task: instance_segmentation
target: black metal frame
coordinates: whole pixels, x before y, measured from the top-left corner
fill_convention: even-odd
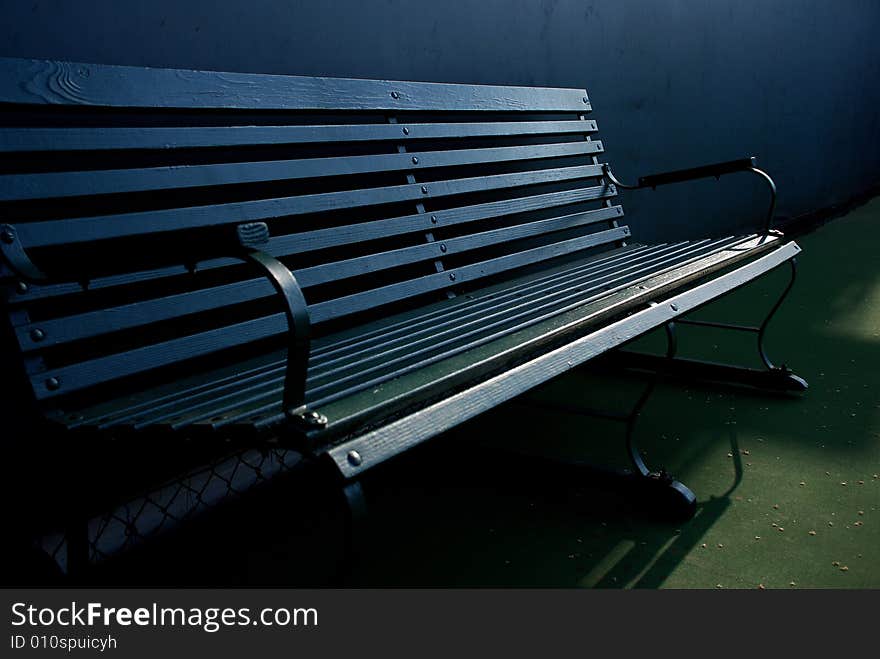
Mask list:
[[[308,408],[305,402],[306,383],[310,349],[311,328],[306,299],[292,271],[279,260],[258,248],[269,242],[269,228],[264,222],[238,224],[237,233],[239,242],[245,251],[245,257],[261,267],[277,292],[284,299],[288,328],[288,346],[282,403],[285,415],[297,431],[303,432],[320,429],[327,425],[328,420],[326,416]]]
[[[649,379],[630,411],[626,413],[609,412],[584,406],[562,405],[553,401],[530,402],[526,403],[544,409],[556,410],[566,413],[594,417],[625,424],[625,447],[633,472],[611,472],[611,474],[629,480],[635,480],[634,485],[648,494],[649,498],[643,502],[650,506],[657,503],[656,498],[658,494],[663,500],[663,505],[658,507],[664,513],[677,519],[690,519],[696,512],[696,497],[692,490],[676,479],[663,468],[653,470],[649,468],[635,440],[635,430],[639,419],[650,398],[664,374],[663,370],[657,369]],[[665,355],[657,358],[666,361],[674,360],[678,343],[675,331],[675,322],[671,321],[663,325],[667,341],[667,349]],[[552,468],[560,467],[565,470],[582,467],[577,463],[563,466],[551,462]]]
[[[761,177],[768,185],[770,192],[770,202],[765,220],[760,233],[765,236],[771,233],[771,225],[777,199],[777,191],[775,183],[767,173],[756,166],[757,161],[755,157],[740,159],[685,169],[677,170],[640,177],[635,185],[623,183],[615,177],[607,163],[603,165],[603,174],[611,183],[622,189],[629,189],[634,190],[648,188],[654,189],[658,186],[713,177],[717,180],[723,175],[740,172],[751,172]]]
[[[680,318],[677,324],[752,333],[756,335],[758,354],[765,368],[759,369],[694,359],[668,358],[640,352],[620,349],[609,355],[607,359],[619,367],[647,371],[660,371],[669,376],[740,385],[766,391],[785,393],[799,393],[807,390],[808,384],[804,379],[795,374],[784,364],[777,366],[769,359],[764,343],[767,327],[794,285],[797,271],[795,258],[788,260],[791,278],[759,326]]]

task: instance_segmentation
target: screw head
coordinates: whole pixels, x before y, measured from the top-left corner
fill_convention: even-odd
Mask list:
[[[447,246],[444,244],[440,244],[440,251],[444,253],[447,251]]]
[[[391,93],[391,97],[396,100],[400,98],[400,95],[398,91],[392,91]]]
[[[585,95],[582,99],[583,103],[588,103],[588,97],[586,96]]]
[[[302,419],[307,425],[315,427],[322,427],[327,424],[328,420],[326,416],[314,410],[310,410],[302,415]]]
[[[46,387],[50,390],[57,390],[60,386],[60,380],[56,377],[49,377],[45,383]]]
[[[451,281],[455,281],[456,280],[456,276],[455,273],[449,273],[449,278]]]
[[[33,341],[37,342],[42,340],[46,337],[44,331],[38,328],[35,328],[30,331],[30,337]]]
[[[418,157],[414,156],[412,158],[412,163],[417,165],[419,162],[419,161]]]
[[[403,126],[402,131],[404,135],[408,135],[410,132],[409,128],[408,127],[404,127]]]
[[[427,186],[421,186],[421,191],[423,194],[427,194],[428,193],[428,189]]]
[[[362,457],[359,452],[355,450],[348,451],[347,458],[348,462],[353,466],[360,466],[363,461]]]
[[[14,242],[15,238],[14,233],[9,229],[4,229],[0,234],[0,240],[6,244],[10,244]]]
[[[27,292],[28,290],[28,286],[26,282],[20,281],[16,284],[16,289],[19,294],[23,294]]]
[[[676,311],[678,311],[679,308],[677,304],[673,303],[670,305],[671,310]]]
[[[437,224],[438,221],[436,215],[432,215],[431,218],[432,225],[433,224]]]

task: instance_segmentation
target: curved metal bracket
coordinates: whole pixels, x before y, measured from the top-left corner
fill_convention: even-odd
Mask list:
[[[14,226],[9,224],[2,224],[0,228],[0,251],[12,270],[23,279],[32,282],[43,282],[49,279],[47,275],[40,270],[31,260],[21,243]]]
[[[622,189],[634,190],[648,188],[656,189],[660,185],[712,177],[719,179],[721,175],[739,172],[751,172],[761,177],[768,185],[770,192],[770,202],[767,214],[760,233],[765,237],[771,234],[771,225],[777,202],[777,188],[771,177],[764,171],[756,167],[756,158],[744,159],[689,169],[648,176],[640,177],[637,184],[633,185],[625,183],[616,178],[607,163],[602,165],[604,176],[613,184]]]
[[[308,408],[305,402],[306,383],[310,349],[311,327],[307,304],[301,288],[292,272],[280,261],[257,247],[269,242],[268,227],[263,223],[249,223],[237,226],[238,239],[245,251],[244,257],[261,267],[277,292],[284,300],[288,326],[288,346],[283,399],[283,408],[288,419],[301,431],[315,430],[326,426],[328,420],[325,416]]]
[[[635,442],[635,432],[636,422],[657,385],[660,376],[658,370],[649,381],[638,400],[626,418],[626,448],[631,463],[637,472],[643,476],[649,476],[654,473],[647,466]],[[674,359],[677,351],[677,338],[674,321],[670,321],[664,324],[667,341],[667,350],[665,356],[666,361]],[[665,472],[660,471],[661,476],[666,477]]]

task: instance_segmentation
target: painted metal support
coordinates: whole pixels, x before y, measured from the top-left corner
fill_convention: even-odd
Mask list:
[[[740,172],[750,172],[759,176],[767,183],[770,193],[770,202],[766,216],[761,228],[761,235],[766,236],[771,233],[771,225],[777,201],[777,189],[774,182],[767,172],[756,167],[756,157],[750,157],[736,160],[640,177],[637,184],[627,184],[617,179],[608,164],[603,164],[603,174],[611,183],[622,189],[634,190],[648,188],[656,189],[656,186],[713,177],[718,179],[723,175]]]
[[[607,356],[606,361],[618,367],[644,371],[661,371],[670,376],[681,378],[735,384],[773,392],[799,393],[807,390],[808,384],[804,379],[796,375],[784,364],[777,366],[769,359],[764,343],[767,327],[795,284],[797,270],[795,257],[788,260],[790,271],[790,280],[759,326],[742,325],[719,322],[678,318],[677,324],[752,333],[756,335],[758,354],[765,368],[759,369],[693,359],[669,358],[627,350],[619,350]]]
[[[237,227],[238,239],[245,251],[245,258],[259,265],[285,303],[285,309],[288,325],[288,347],[282,405],[288,419],[298,431],[305,432],[322,428],[329,422],[326,416],[308,408],[305,402],[306,383],[310,349],[311,330],[307,304],[301,288],[292,272],[279,260],[258,248],[269,242],[269,231],[266,223],[244,223]]]

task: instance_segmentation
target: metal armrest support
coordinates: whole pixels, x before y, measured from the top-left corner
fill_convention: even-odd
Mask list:
[[[768,184],[770,191],[770,202],[767,214],[762,229],[762,234],[766,236],[771,232],[770,227],[775,210],[777,195],[777,191],[774,181],[766,172],[756,167],[756,157],[750,157],[736,160],[656,174],[640,177],[635,185],[623,183],[614,176],[608,164],[603,164],[603,173],[610,182],[622,189],[638,189],[649,188],[656,189],[657,186],[712,177],[718,178],[722,175],[740,172],[751,172],[761,177]]]
[[[2,224],[0,228],[0,252],[11,270],[23,280],[36,283],[49,281],[47,275],[32,262],[21,242],[14,226],[9,224]]]
[[[238,241],[245,250],[244,258],[260,266],[275,289],[284,300],[288,326],[288,347],[283,396],[283,408],[288,419],[302,430],[319,429],[327,424],[327,417],[307,408],[305,401],[305,390],[310,348],[311,329],[306,300],[294,275],[282,262],[257,247],[268,242],[269,232],[265,223],[248,223],[237,226]]]

